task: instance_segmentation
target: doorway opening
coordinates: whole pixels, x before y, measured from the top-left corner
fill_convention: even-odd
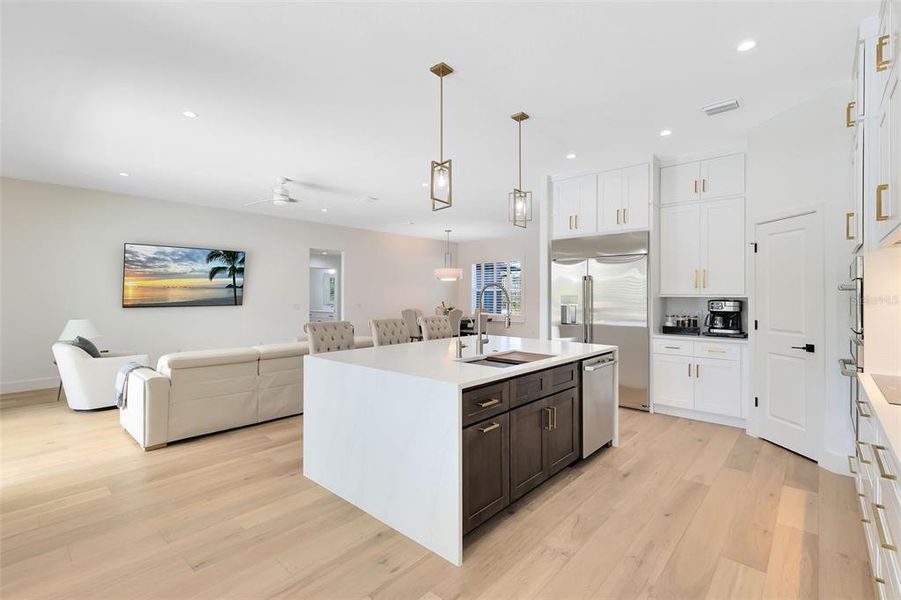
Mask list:
[[[343,265],[343,254],[340,250],[324,249],[311,249],[309,260],[309,322],[335,321],[342,320],[343,316],[342,269]]]

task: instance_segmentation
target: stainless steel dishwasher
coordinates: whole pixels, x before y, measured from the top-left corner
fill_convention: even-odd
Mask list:
[[[582,362],[582,446],[581,457],[585,458],[613,440],[614,422],[616,413],[615,398],[615,366],[617,362],[612,352]]]

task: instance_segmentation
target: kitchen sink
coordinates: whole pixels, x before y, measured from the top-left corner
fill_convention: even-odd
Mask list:
[[[523,364],[554,357],[555,355],[542,354],[519,351],[508,351],[498,353],[490,354],[486,356],[474,359],[463,360],[462,362],[500,368]]]

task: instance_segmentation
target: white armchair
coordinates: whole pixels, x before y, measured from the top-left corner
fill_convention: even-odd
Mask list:
[[[67,343],[56,343],[51,347],[57,364],[69,407],[74,410],[88,410],[116,406],[115,382],[117,370],[126,362],[134,362],[149,366],[149,356],[145,354],[105,353],[99,358],[94,358],[79,348]]]

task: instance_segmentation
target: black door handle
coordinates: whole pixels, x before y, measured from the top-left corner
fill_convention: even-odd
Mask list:
[[[815,351],[815,345],[813,344],[806,344],[803,346],[792,346],[792,349],[799,349],[809,353],[814,353]]]

